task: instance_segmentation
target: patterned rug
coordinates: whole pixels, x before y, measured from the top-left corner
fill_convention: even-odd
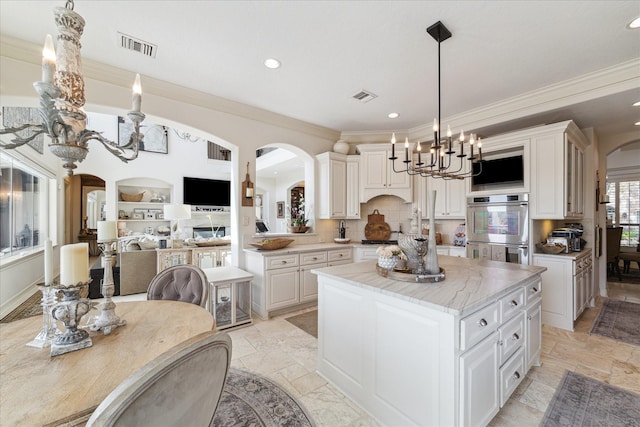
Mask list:
[[[314,310],[284,319],[285,320],[302,330],[316,338],[318,337],[318,319],[317,321],[318,314],[317,310]]]
[[[640,426],[640,395],[630,392],[573,372],[567,371],[561,383],[548,407],[540,426],[545,427],[614,426]]]
[[[315,426],[315,424],[302,405],[277,384],[266,378],[256,374],[234,368],[231,368],[229,372],[218,408],[214,417],[214,426],[223,427],[262,426],[266,427],[287,426],[296,427]]]
[[[626,343],[640,346],[640,328],[638,324],[638,319],[640,319],[640,304],[611,299],[606,299],[591,329],[590,334],[595,334],[621,341]]]
[[[42,293],[38,291],[21,304],[15,309],[6,316],[4,318],[0,319],[0,323],[8,323],[17,320],[38,315],[42,315],[42,308],[41,303]]]

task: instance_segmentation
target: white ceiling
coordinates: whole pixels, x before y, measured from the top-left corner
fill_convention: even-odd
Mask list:
[[[640,14],[639,1],[192,1],[116,1],[78,0],[74,9],[88,21],[82,39],[83,57],[149,76],[343,132],[409,129],[430,123],[437,112],[437,44],[424,30],[440,19],[454,35],[442,44],[442,115],[443,119],[640,58],[640,30],[627,30],[626,25]],[[601,98],[586,97],[580,104],[555,106],[552,111],[486,127],[478,133],[492,134],[541,123],[572,119],[582,128],[594,127],[601,136],[638,131],[632,124],[640,119],[640,108],[630,106],[640,99],[638,86],[632,89],[603,88]],[[41,44],[46,33],[56,34],[52,11],[53,7],[64,6],[65,1],[0,1],[0,28],[3,35]],[[157,45],[157,57],[153,59],[118,47],[118,31]],[[379,96],[368,103],[357,102],[351,96],[364,89]],[[262,65],[267,56],[282,60],[282,68],[271,71]],[[391,111],[401,114],[396,120],[386,118]]]

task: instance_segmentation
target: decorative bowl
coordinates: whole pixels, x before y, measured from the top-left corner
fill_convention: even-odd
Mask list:
[[[294,239],[278,238],[273,239],[264,239],[260,242],[254,243],[250,243],[250,245],[263,250],[272,250],[284,248],[294,241]]]
[[[120,197],[122,201],[129,202],[140,202],[142,199],[144,195],[145,191],[141,192],[143,193],[133,194],[129,194],[121,192],[119,192]]]
[[[566,248],[563,244],[559,244],[558,244],[537,243],[536,248],[543,253],[548,254],[558,254],[564,252]]]
[[[214,246],[229,245],[231,244],[230,240],[225,240],[219,239],[221,240],[203,241],[195,241],[194,244],[198,247],[209,247]]]
[[[334,242],[336,243],[345,244],[350,242],[350,238],[334,238]]]

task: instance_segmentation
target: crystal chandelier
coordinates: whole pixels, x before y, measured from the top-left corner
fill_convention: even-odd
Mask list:
[[[138,155],[138,143],[141,138],[140,124],[146,116],[141,112],[141,93],[140,78],[137,74],[133,85],[132,110],[126,115],[133,123],[134,129],[128,141],[122,145],[104,138],[99,132],[86,129],[86,114],[82,107],[85,103],[84,84],[80,52],[80,38],[83,32],[85,21],[80,15],[73,11],[74,5],[73,0],[67,0],[65,7],[58,7],[54,9],[55,22],[59,33],[57,37],[57,49],[54,50],[53,41],[50,35],[46,36],[42,62],[42,80],[33,84],[40,97],[40,105],[39,112],[42,123],[29,123],[10,128],[0,129],[0,134],[14,134],[11,143],[1,143],[2,148],[11,149],[27,144],[40,134],[47,134],[51,139],[49,146],[52,153],[62,159],[64,168],[72,175],[77,162],[83,162],[88,152],[88,141],[97,140],[112,154],[125,162],[136,159]],[[19,132],[29,129],[33,132],[27,137],[20,136]]]
[[[447,133],[444,139],[441,134],[441,105],[440,44],[453,34],[439,21],[426,29],[428,33],[438,42],[438,116],[434,120],[433,125],[434,139],[429,148],[429,152],[423,162],[422,145],[419,140],[416,145],[417,161],[413,164],[413,153],[409,151],[409,140],[405,137],[404,148],[404,167],[397,169],[395,162],[398,158],[395,150],[396,142],[395,133],[392,134],[391,142],[392,152],[389,159],[392,163],[393,171],[397,173],[405,173],[427,177],[447,179],[463,179],[479,175],[482,171],[482,144],[480,138],[476,138],[475,134],[470,135],[468,142],[465,141],[464,131],[461,131],[458,139],[453,141],[451,129],[447,126]],[[465,160],[478,165],[474,169],[470,164],[468,170],[465,166]],[[469,156],[465,152],[465,144],[469,145]],[[477,147],[477,155],[474,154],[474,146]],[[456,141],[458,146],[458,151],[456,151]]]

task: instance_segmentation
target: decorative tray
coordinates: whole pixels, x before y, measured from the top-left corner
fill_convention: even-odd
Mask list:
[[[284,248],[294,241],[294,239],[277,238],[275,239],[265,239],[260,242],[256,243],[250,243],[250,245],[263,250],[272,250]]]
[[[403,270],[388,270],[381,267],[376,262],[376,272],[381,276],[390,279],[408,282],[427,283],[445,281],[445,271],[441,266],[439,274],[430,274],[420,275],[412,273],[409,269]]]
[[[216,246],[225,245],[229,245],[232,243],[228,240],[216,240],[214,241],[202,241],[194,242],[195,245],[199,247],[205,247]]]

